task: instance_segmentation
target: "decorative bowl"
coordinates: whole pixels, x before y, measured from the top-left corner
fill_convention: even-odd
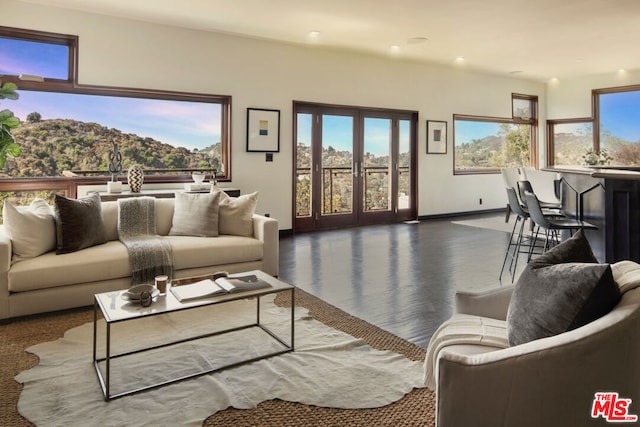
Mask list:
[[[152,299],[159,295],[159,290],[155,286],[148,284],[141,284],[134,286],[130,287],[127,291],[122,294],[122,298],[128,301],[135,302],[141,302],[141,297],[144,293]]]
[[[196,184],[202,184],[206,176],[206,174],[198,172],[194,172],[193,174],[192,172],[192,178]]]

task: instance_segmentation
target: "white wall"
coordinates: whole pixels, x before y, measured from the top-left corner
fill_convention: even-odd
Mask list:
[[[546,119],[545,84],[493,75],[474,73],[459,67],[420,64],[399,59],[368,56],[350,52],[326,50],[316,46],[291,45],[184,29],[40,6],[11,0],[3,0],[3,10],[11,12],[0,14],[0,25],[79,35],[79,83],[232,95],[232,186],[240,188],[245,193],[258,190],[260,194],[258,213],[269,213],[280,220],[280,229],[292,228],[292,100],[419,111],[419,216],[504,207],[506,199],[500,175],[453,176],[452,117],[453,113],[501,117],[511,117],[511,93],[538,95],[540,103],[540,124]],[[274,155],[273,163],[266,163],[263,153],[245,153],[246,110],[249,106],[281,110],[281,152]],[[426,119],[448,121],[449,138],[447,155],[426,155]],[[544,147],[544,127],[540,126],[540,146]]]
[[[564,119],[592,117],[592,90],[597,89],[635,85],[640,84],[640,70],[633,70],[629,71],[617,71],[607,74],[592,75],[575,78],[568,80],[561,80],[549,82],[547,92],[547,113],[548,119]]]

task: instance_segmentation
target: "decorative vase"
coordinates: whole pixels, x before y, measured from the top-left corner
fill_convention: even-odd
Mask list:
[[[128,174],[128,181],[129,187],[131,192],[137,193],[141,191],[142,186],[144,178],[144,174],[143,169],[139,166],[134,166],[129,169]]]

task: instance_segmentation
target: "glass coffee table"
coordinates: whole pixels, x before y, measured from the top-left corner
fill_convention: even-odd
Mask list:
[[[237,274],[238,276],[247,275],[255,275],[260,279],[268,282],[272,286],[265,288],[201,298],[180,302],[168,289],[165,295],[157,297],[151,305],[146,307],[123,300],[122,295],[126,290],[101,293],[95,295],[93,332],[93,363],[105,400],[109,400],[151,389],[184,380],[238,366],[293,351],[294,347],[294,296],[295,287],[279,280],[261,271],[255,270]],[[278,344],[276,350],[245,359],[233,361],[222,366],[212,367],[177,377],[115,393],[111,393],[112,360],[122,358],[149,351],[237,331],[241,331],[250,328],[259,328]],[[166,315],[175,312],[223,304],[244,299],[256,299],[256,312],[255,321],[230,328],[197,335],[124,352],[112,354],[112,325],[122,322],[133,322],[137,319]],[[290,292],[291,304],[290,335],[288,340],[282,338],[261,321],[260,306],[261,297],[282,292]],[[104,356],[97,354],[98,330],[98,311],[102,314],[105,321],[105,343]],[[174,280],[171,286],[178,286],[214,277],[210,275],[190,278]]]

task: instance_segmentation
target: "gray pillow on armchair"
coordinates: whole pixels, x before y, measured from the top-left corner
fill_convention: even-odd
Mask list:
[[[621,297],[619,289],[613,279],[610,264],[598,264],[584,233],[580,230],[573,236],[530,262],[520,276],[515,286],[509,306],[507,317],[507,331],[510,346],[518,345],[537,339],[555,335],[580,327],[606,314],[617,304]]]

